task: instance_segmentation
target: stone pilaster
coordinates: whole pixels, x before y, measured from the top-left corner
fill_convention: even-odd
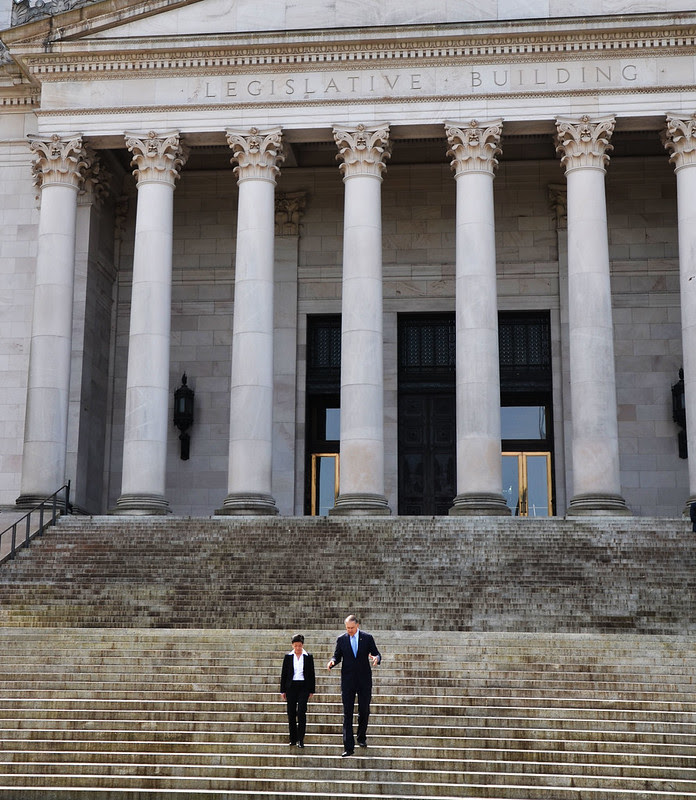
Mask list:
[[[187,156],[177,132],[158,134],[151,131],[145,136],[126,134],[126,146],[133,156],[131,164],[137,183],[137,202],[126,392],[122,490],[113,513],[135,515],[164,514],[170,510],[165,496],[167,439],[169,415],[169,361],[171,326],[171,285],[174,187]]]
[[[596,119],[585,116],[578,118],[557,118],[557,149],[566,174],[567,187],[569,348],[572,416],[572,451],[574,490],[567,512],[569,516],[596,515],[624,515],[630,513],[621,494],[609,258],[604,177],[612,147],[610,141],[615,121],[613,116]]]
[[[682,342],[686,412],[689,484],[689,495],[686,507],[696,502],[696,281],[692,279],[696,271],[696,112],[689,116],[681,114],[669,114],[663,139],[664,145],[670,153],[670,162],[674,165],[677,184],[678,224]]]
[[[272,492],[274,340],[274,255],[275,183],[284,159],[281,128],[262,130],[252,128],[246,131],[227,130],[227,141],[233,152],[232,160],[239,187],[230,403],[228,494],[217,514],[230,515],[275,515],[278,511]]]
[[[41,192],[41,205],[38,240],[22,468],[21,493],[16,502],[19,507],[30,506],[50,495],[65,483],[72,333],[77,196],[88,164],[81,136],[63,137],[54,134],[49,140],[33,139],[29,144],[36,157],[33,166],[35,181]]]
[[[301,223],[308,197],[305,192],[276,194],[275,203],[274,361],[273,462],[273,494],[281,514],[302,514],[304,485],[295,478],[303,474],[304,448],[296,446],[297,438],[298,269]]]
[[[371,130],[362,125],[349,129],[333,129],[345,190],[342,295],[340,475],[339,495],[330,515],[386,515],[390,512],[384,492],[384,434],[382,262],[381,180],[391,151],[388,126],[384,125]]]
[[[500,417],[499,347],[498,340],[496,263],[493,182],[502,131],[502,119],[483,122],[473,120],[468,125],[446,124],[445,128],[456,184],[456,418],[457,444],[457,493],[449,513],[453,515],[509,515],[510,511],[502,494],[502,471]]]

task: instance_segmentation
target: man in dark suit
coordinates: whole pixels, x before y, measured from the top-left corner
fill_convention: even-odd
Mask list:
[[[334,654],[327,666],[330,670],[342,661],[341,682],[342,701],[344,713],[343,730],[344,757],[353,755],[355,742],[353,731],[353,717],[356,694],[358,698],[358,717],[357,742],[360,747],[367,747],[366,738],[372,691],[372,667],[381,663],[381,656],[371,635],[360,630],[358,620],[353,614],[345,619],[346,633],[337,638]]]
[[[306,718],[308,701],[315,692],[315,671],[313,657],[304,650],[304,638],[302,634],[297,634],[292,639],[293,650],[284,657],[281,673],[280,684],[280,692],[287,705],[287,712],[289,727],[289,744],[304,748],[304,740],[306,728]]]

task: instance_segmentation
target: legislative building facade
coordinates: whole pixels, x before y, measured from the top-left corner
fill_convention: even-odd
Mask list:
[[[366,0],[350,3],[284,0],[5,0],[2,10],[0,160],[0,507],[27,507],[70,480],[75,507],[92,514],[359,515],[680,516],[696,496],[696,11],[682,0],[571,3],[566,0]]]

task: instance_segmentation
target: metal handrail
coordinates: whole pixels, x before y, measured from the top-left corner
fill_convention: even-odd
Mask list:
[[[42,534],[46,528],[55,524],[60,513],[72,513],[72,508],[70,502],[70,480],[51,495],[29,510],[26,514],[0,533],[0,554],[2,550],[2,544],[4,535],[10,535],[11,544],[8,553],[0,558],[0,564],[15,557],[17,551],[28,545],[32,539]],[[31,530],[31,516],[37,511],[39,515],[39,526],[32,534]],[[18,528],[24,521],[25,529],[24,535],[20,534],[19,541],[17,535]],[[59,507],[58,496],[63,490],[65,494],[64,501]],[[51,515],[49,520],[44,523],[44,514],[48,510]]]

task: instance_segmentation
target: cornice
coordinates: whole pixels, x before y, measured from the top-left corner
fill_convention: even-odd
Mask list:
[[[578,60],[602,57],[640,56],[660,52],[686,54],[696,54],[696,14],[681,15],[679,22],[663,16],[632,18],[565,20],[532,25],[527,22],[443,27],[348,30],[341,32],[283,32],[276,34],[257,34],[173,37],[160,39],[123,38],[27,41],[10,44],[10,51],[36,79],[42,81],[90,79],[135,73],[217,74],[232,70],[242,72],[300,68],[305,71],[320,70],[330,66],[334,69],[367,69],[372,67],[472,63],[493,58],[499,63],[567,59]]]

